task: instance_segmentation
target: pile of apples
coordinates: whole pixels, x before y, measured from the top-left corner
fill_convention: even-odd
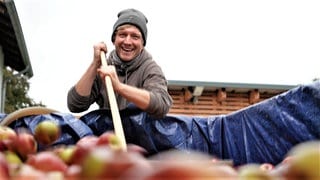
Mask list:
[[[160,153],[150,157],[146,157],[146,151],[141,147],[129,143],[126,151],[124,151],[118,138],[113,132],[106,132],[98,136],[87,136],[82,138],[75,145],[67,145],[51,146],[60,137],[61,133],[60,127],[49,119],[38,124],[33,133],[23,129],[18,129],[14,130],[9,127],[4,126],[0,126],[0,180],[13,179],[13,180],[32,179],[76,180],[87,179],[143,179],[147,180],[168,178],[173,179],[277,179],[281,180],[292,179],[320,179],[320,141],[311,141],[299,144],[291,149],[284,160],[280,164],[274,165],[268,163],[258,164],[249,163],[237,167],[232,165],[232,161],[223,160],[204,154],[197,152],[187,152],[174,150]],[[47,147],[40,151],[38,146]]]

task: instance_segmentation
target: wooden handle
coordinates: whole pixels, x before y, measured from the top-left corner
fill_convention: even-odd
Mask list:
[[[13,112],[9,114],[0,122],[0,126],[7,126],[13,122],[14,121],[22,117],[34,115],[49,114],[49,113],[58,112],[58,111],[49,108],[36,106],[37,107],[29,107],[20,109]]]
[[[113,88],[111,79],[109,76],[105,76],[105,80],[108,97],[112,115],[115,133],[116,136],[120,139],[120,143],[122,150],[127,151],[127,146],[125,138],[121,120],[117,104]],[[102,66],[107,66],[107,62],[106,60],[105,53],[103,52],[101,52],[101,62]]]

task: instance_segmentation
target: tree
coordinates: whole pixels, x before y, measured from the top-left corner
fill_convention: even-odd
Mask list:
[[[22,108],[37,106],[40,106],[44,107],[46,106],[41,103],[37,103],[31,98],[27,95],[28,92],[30,87],[29,85],[28,78],[21,74],[14,74],[15,71],[10,69],[4,69],[4,84],[6,93],[5,97],[5,101],[4,112],[8,114]]]

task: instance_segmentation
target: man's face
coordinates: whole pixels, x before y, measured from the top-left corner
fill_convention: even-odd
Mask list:
[[[143,38],[141,33],[137,27],[132,25],[124,25],[119,27],[115,35],[115,39],[114,43],[116,51],[119,57],[124,61],[130,61],[136,57],[142,50],[144,46],[143,45]]]

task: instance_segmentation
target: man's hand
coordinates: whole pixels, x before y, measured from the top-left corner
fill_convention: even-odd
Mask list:
[[[105,43],[103,42],[101,42],[94,45],[94,57],[93,62],[98,69],[101,65],[101,58],[100,56],[102,50],[105,53],[109,52],[107,51],[107,47]]]
[[[103,65],[99,68],[98,68],[97,72],[98,72],[101,78],[101,79],[105,80],[105,77],[108,76],[110,77],[114,91],[118,92],[120,88],[121,84],[121,82],[119,81],[115,66],[111,65],[109,65],[103,66]]]

